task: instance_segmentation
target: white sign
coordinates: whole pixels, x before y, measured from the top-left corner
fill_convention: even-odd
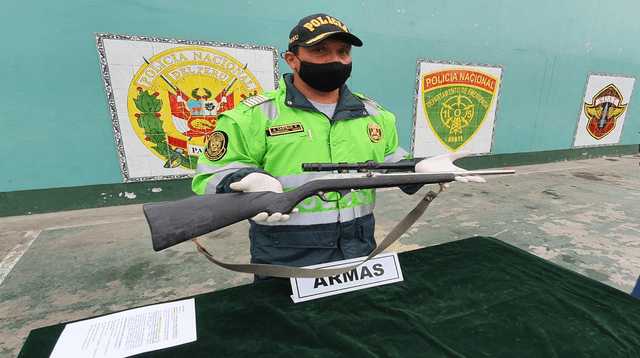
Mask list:
[[[624,125],[635,82],[635,77],[629,76],[590,73],[588,77],[583,100],[581,106],[580,115],[575,134],[573,148],[605,145],[614,145],[619,143]]]
[[[66,325],[52,353],[50,358],[85,357],[98,358],[120,358],[196,341],[195,304],[193,299],[138,308]]]
[[[342,274],[328,277],[316,278],[291,278],[292,292],[292,299],[296,303],[307,301],[354,291],[403,281],[403,278],[397,254],[394,252],[379,255],[350,271]],[[310,266],[306,268],[313,268],[332,269],[350,266],[364,260],[366,257],[358,258]]]

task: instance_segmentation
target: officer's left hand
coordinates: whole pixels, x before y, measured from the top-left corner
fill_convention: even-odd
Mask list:
[[[261,173],[251,173],[239,181],[230,184],[230,188],[236,191],[250,192],[271,191],[277,193],[282,193],[283,191],[281,184],[277,179],[269,175]],[[291,215],[279,213],[274,213],[270,215],[266,212],[261,212],[252,218],[252,220],[260,222],[260,221],[275,222],[288,220]],[[292,211],[292,213],[297,212],[297,208]]]
[[[414,172],[423,173],[454,172],[464,172],[467,170],[454,165],[453,162],[458,159],[470,156],[472,153],[468,151],[459,151],[461,152],[450,153],[425,159],[416,164]],[[487,181],[479,176],[456,175],[454,180],[461,182],[476,182],[483,183]]]

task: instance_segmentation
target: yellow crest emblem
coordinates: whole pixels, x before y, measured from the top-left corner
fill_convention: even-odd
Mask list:
[[[367,133],[370,139],[373,143],[377,143],[381,142],[383,134],[382,129],[377,123],[373,122],[372,122],[368,124],[367,129]]]

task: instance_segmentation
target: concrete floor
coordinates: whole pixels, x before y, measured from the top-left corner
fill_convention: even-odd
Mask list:
[[[0,218],[0,325],[0,357],[16,357],[30,331],[36,328],[251,283],[253,276],[234,273],[215,266],[197,252],[193,243],[187,242],[158,253],[152,250],[149,233],[140,205],[134,205],[26,216]],[[424,216],[387,251],[401,252],[474,236],[491,236],[557,264],[628,293],[632,290],[640,271],[640,194],[639,155],[516,167],[516,175],[487,178],[487,184],[454,183],[431,204]],[[201,237],[200,242],[223,261],[238,263],[250,262],[246,222]],[[376,209],[377,225],[376,235],[380,240],[399,221],[432,186],[411,197],[395,189],[380,190]]]

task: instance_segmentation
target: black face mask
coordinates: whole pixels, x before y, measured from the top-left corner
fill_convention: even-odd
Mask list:
[[[298,74],[303,81],[312,88],[324,92],[331,92],[341,87],[350,76],[352,68],[352,64],[343,64],[339,62],[335,62],[324,64],[318,64],[302,61],[300,61],[301,65]]]

